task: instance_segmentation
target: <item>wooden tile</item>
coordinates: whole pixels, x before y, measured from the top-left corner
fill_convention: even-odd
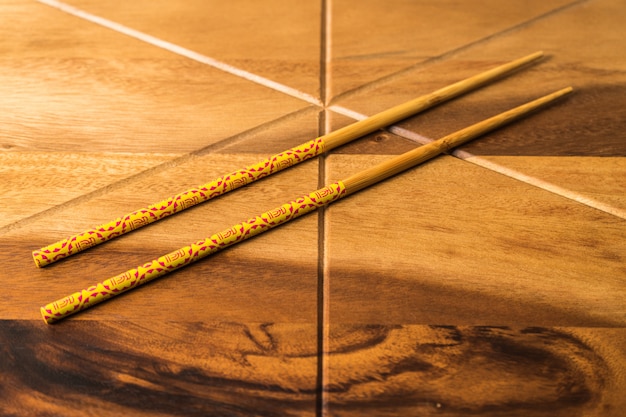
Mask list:
[[[619,2],[601,0],[570,8],[528,25],[512,34],[502,36],[475,48],[471,48],[445,60],[412,70],[395,79],[343,100],[339,104],[366,114],[372,114],[385,108],[536,50],[544,50],[548,56],[544,61],[479,91],[440,106],[419,117],[412,118],[401,125],[428,137],[435,138],[507,108],[570,84],[576,89],[576,93],[548,112],[543,112],[492,135],[489,139],[473,142],[463,149],[478,155],[576,155],[621,156],[626,155],[626,149],[619,133],[624,130],[623,100],[625,96],[619,90],[626,81],[623,71],[626,67],[626,58],[613,52],[621,48],[626,31],[621,22],[622,11]],[[601,31],[608,33],[606,40],[598,44],[585,42]]]
[[[320,120],[323,113],[317,106],[310,106],[300,111],[288,114],[276,120],[245,132],[217,146],[209,147],[199,152],[199,154],[215,153],[236,154],[242,155],[251,154],[261,155],[265,158],[302,144],[314,139],[320,135]]]
[[[175,155],[145,154],[121,154],[109,153],[105,154],[36,152],[0,152],[0,195],[4,196],[0,204],[0,228],[19,220],[43,211],[131,176],[172,159]]]
[[[489,0],[471,3],[418,1],[391,1],[369,0],[365,2],[332,1],[331,20],[332,46],[331,51],[332,97],[365,85],[380,78],[411,67],[428,60],[467,47],[515,26],[535,19],[544,14],[570,3],[566,0],[548,1],[529,1],[515,5]]]
[[[314,325],[219,322],[163,322],[161,316],[151,322],[113,321],[68,322],[59,326],[47,327],[41,322],[0,320],[0,350],[4,356],[0,366],[3,388],[0,392],[3,413],[9,415],[117,416],[192,415],[270,415],[281,414],[315,416],[317,358],[316,329]]]
[[[443,157],[335,204],[326,211],[326,261],[329,286],[329,323],[391,323],[471,325],[585,326],[624,326],[626,230],[624,220],[592,209],[539,189],[450,157]],[[329,180],[336,180],[373,164],[384,157],[346,155],[332,155],[326,162]]]
[[[613,158],[626,156],[626,141],[622,140],[626,117],[622,110],[626,107],[620,88],[626,80],[623,75],[626,61],[612,52],[621,48],[622,37],[616,35],[624,32],[619,3],[607,1],[598,1],[568,8],[487,43],[480,48],[471,48],[450,58],[415,70],[342,100],[339,104],[366,114],[371,114],[529,52],[533,49],[544,49],[549,56],[543,61],[489,86],[407,120],[399,125],[410,131],[429,138],[436,138],[567,85],[574,85],[575,93],[560,103],[462,147],[464,151],[503,164],[502,172],[513,169],[542,182],[565,188],[564,194],[581,193],[595,200],[609,212],[618,212],[624,206],[619,201],[624,192],[619,179],[623,177],[622,160]],[[555,165],[541,163],[542,158],[515,159],[519,156],[545,157],[586,156],[576,159],[575,171],[571,171],[572,181],[554,171],[568,162],[550,159]],[[606,29],[609,34],[606,41],[597,46],[583,41]],[[579,180],[585,172],[596,178],[600,169],[604,173],[606,186],[596,181]],[[599,168],[601,161],[607,164]]]
[[[0,318],[37,319],[39,306],[50,302],[216,233],[317,189],[317,161],[310,161],[246,187],[87,251],[44,269],[36,269],[30,256],[31,251],[198,185],[194,174],[204,169],[210,179],[245,165],[244,160],[260,160],[259,155],[242,157],[211,154],[193,159],[186,163],[125,184],[91,199],[61,208],[0,236],[4,269],[1,279],[8,290],[2,293],[5,301],[0,307]],[[318,236],[316,215],[311,215],[200,262],[135,292],[94,308],[92,314],[83,314],[84,318],[146,319],[163,315],[164,304],[171,305],[166,309],[169,320],[201,320],[208,317],[232,320],[249,319],[274,322],[315,322],[317,307],[317,260]],[[177,307],[178,303],[185,304],[184,310]],[[8,285],[9,280],[21,284]]]
[[[320,69],[320,2],[304,2],[295,7],[291,4],[276,0],[260,3],[250,0],[234,2],[179,1],[162,0],[158,1],[137,1],[133,2],[117,1],[104,3],[90,0],[70,0],[69,3],[96,15],[101,16],[156,37],[304,92],[319,97]]]
[[[498,165],[530,176],[534,178],[549,182],[583,198],[606,203],[607,207],[613,207],[622,212],[626,212],[626,157],[569,157],[561,156],[557,157],[527,156],[482,156],[481,158]]]
[[[132,152],[183,153],[195,150],[307,106],[304,102],[141,42],[36,2],[16,2],[4,6],[3,15],[10,16],[3,24],[0,48],[5,51],[0,60],[4,70],[0,76],[0,98],[4,109],[2,138],[0,148],[6,150],[68,152]]]
[[[364,325],[336,324],[331,327],[329,353],[326,357],[329,383],[326,388],[327,414],[335,416],[382,415],[431,415],[464,416],[473,414],[484,416],[620,416],[626,405],[623,392],[626,387],[623,376],[626,360],[625,329],[589,328],[492,327],[397,325]]]

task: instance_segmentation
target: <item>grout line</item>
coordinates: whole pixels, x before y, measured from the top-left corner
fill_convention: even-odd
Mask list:
[[[328,415],[328,402],[326,388],[328,385],[328,367],[327,356],[329,340],[328,312],[329,310],[329,285],[327,269],[327,223],[328,219],[327,212],[327,208],[323,207],[318,209],[318,251],[317,274],[318,279],[317,292],[317,372],[316,395],[316,416],[320,417]],[[319,160],[318,169],[319,186],[325,185],[327,168],[325,155],[321,155]],[[325,109],[320,112],[320,136],[329,132],[329,112]]]
[[[212,58],[150,35],[101,17],[97,16],[75,7],[56,0],[36,0],[39,2],[55,8],[67,13],[147,43],[176,54],[210,66],[228,73],[302,100],[314,105],[323,106],[322,102],[318,99],[308,94],[293,88],[269,79],[249,72]]]
[[[330,81],[331,69],[331,50],[332,28],[331,20],[332,18],[332,0],[321,0],[321,38],[320,47],[321,45],[320,58],[320,95],[323,105],[326,106],[331,96],[331,85]]]
[[[316,395],[316,417],[323,417],[328,415],[328,394],[326,388],[329,382],[328,368],[329,336],[329,288],[327,254],[327,227],[328,217],[326,208],[322,207],[318,214],[318,272],[317,315],[317,372]],[[332,14],[332,0],[321,0],[320,43],[320,96],[324,106],[320,113],[319,135],[325,135],[331,132],[330,115],[326,107],[331,95],[331,88],[332,30],[331,20]],[[318,181],[320,187],[326,185],[327,175],[326,155],[322,154],[319,158],[318,173]]]
[[[502,37],[569,9],[592,0],[577,0],[570,3],[563,5],[527,20],[514,25],[497,32],[447,51],[402,69],[369,82],[361,86],[343,92],[332,98],[329,103],[335,102],[365,92],[370,91],[384,84],[399,78],[403,76],[407,73],[448,59],[472,49],[476,47],[481,47],[493,40]]]

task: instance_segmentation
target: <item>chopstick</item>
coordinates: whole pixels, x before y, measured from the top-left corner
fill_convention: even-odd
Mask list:
[[[395,123],[417,113],[477,88],[487,83],[512,72],[542,57],[544,52],[539,51],[468,78],[389,109],[370,117],[270,157],[258,163],[222,176],[210,182],[193,189],[188,190],[104,224],[77,234],[39,249],[32,252],[33,259],[38,267],[43,267],[62,259],[127,233],[193,206],[211,199],[333,149],[372,132]]]
[[[395,175],[479,136],[511,122],[554,101],[572,91],[570,86],[492,117],[398,156],[349,177],[344,180],[333,183],[209,237],[165,255],[81,291],[77,292],[41,307],[41,313],[45,322],[50,324],[173,271],[190,264],[220,250],[250,238],[279,225],[294,219]]]

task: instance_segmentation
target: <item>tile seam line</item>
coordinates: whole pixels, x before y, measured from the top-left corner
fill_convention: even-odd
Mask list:
[[[55,0],[35,0],[38,2],[54,8],[68,14],[96,24],[109,29],[178,55],[209,66],[227,73],[304,101],[308,103],[323,107],[323,103],[316,97],[293,88],[218,60],[183,47],[102,17],[93,14],[68,4]]]
[[[583,195],[574,191],[567,189],[535,177],[523,173],[491,161],[463,150],[454,150],[451,155],[466,162],[476,165],[543,190],[586,206],[626,220],[626,210],[610,205]],[[422,145],[432,142],[432,139],[398,126],[391,126],[385,130]],[[367,116],[340,106],[332,105],[328,109],[349,117],[359,120],[365,119]]]
[[[316,417],[324,417],[328,415],[328,396],[326,389],[328,382],[328,360],[326,353],[329,349],[328,308],[329,298],[328,283],[327,241],[328,237],[327,230],[328,215],[326,209],[322,208],[319,213],[317,227],[318,231],[317,286],[317,350],[316,395],[315,413]],[[331,129],[329,118],[330,114],[326,106],[331,96],[331,84],[332,36],[332,0],[319,0],[321,8],[320,27],[320,76],[319,81],[320,97],[323,104],[320,114],[319,132],[322,136],[330,133]],[[327,180],[327,172],[326,155],[322,154],[320,158],[318,169],[318,185],[323,186]]]

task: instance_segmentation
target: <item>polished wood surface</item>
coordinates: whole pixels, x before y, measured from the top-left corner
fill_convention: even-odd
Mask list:
[[[315,2],[89,1],[7,0],[0,3],[0,105],[2,109],[0,159],[0,416],[265,415],[623,416],[626,405],[626,185],[625,7],[619,0],[548,0],[520,2],[350,1],[326,0]],[[332,181],[339,180],[433,139],[568,85],[576,89],[570,97],[522,121],[309,215],[51,326],[41,321],[39,306],[207,236]],[[399,123],[398,128],[376,132],[325,155],[43,269],[35,268],[30,251],[197,185],[353,122],[345,110],[370,115],[536,50],[545,50],[546,59],[498,82]]]

